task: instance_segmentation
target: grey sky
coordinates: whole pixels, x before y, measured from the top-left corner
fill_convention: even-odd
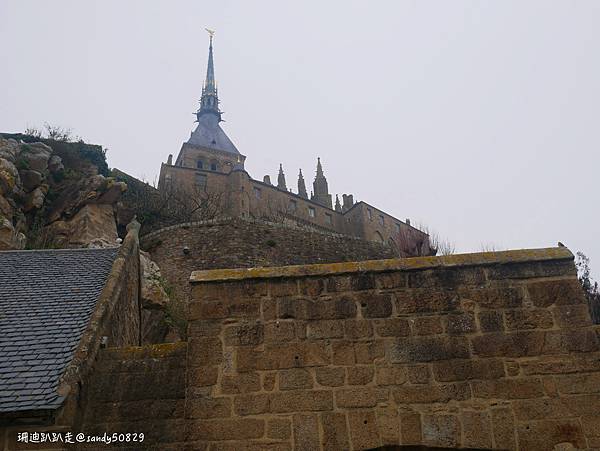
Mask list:
[[[589,255],[596,278],[600,275],[600,184],[598,180],[600,157],[600,2],[596,1],[304,1],[300,2],[194,1],[0,1],[0,130],[13,132],[46,122],[70,127],[87,141],[107,146],[110,166],[152,180],[169,153],[176,154],[191,130],[206,66],[208,40],[204,27],[215,28],[215,66],[225,123],[223,127],[247,159],[247,168],[252,177],[275,176],[279,163],[283,163],[289,186],[295,186],[299,167],[311,185],[317,156],[321,157],[331,192],[352,194],[403,219],[424,223],[457,244],[458,251],[478,251],[483,244],[506,248],[554,246],[560,239],[574,252],[580,249]]]

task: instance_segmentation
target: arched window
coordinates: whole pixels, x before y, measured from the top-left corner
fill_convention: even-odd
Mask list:
[[[197,163],[197,168],[199,169],[203,169],[203,162],[202,160],[198,160]]]
[[[376,231],[375,234],[375,241],[379,242],[383,244],[384,242],[383,236],[382,236],[380,232]]]

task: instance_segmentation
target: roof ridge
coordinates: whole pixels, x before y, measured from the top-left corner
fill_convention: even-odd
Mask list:
[[[110,250],[113,251],[118,249],[122,246],[121,245],[115,246],[100,248],[68,248],[46,249],[33,249],[11,250],[0,250],[0,254],[17,253],[25,253],[44,252],[51,253],[55,252],[76,251],[106,251]]]

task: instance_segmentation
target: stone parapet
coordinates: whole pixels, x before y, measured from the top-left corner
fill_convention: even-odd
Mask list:
[[[396,271],[403,271],[481,266],[506,265],[552,261],[573,261],[573,254],[566,248],[548,248],[450,255],[444,256],[421,257],[321,264],[294,265],[274,267],[242,268],[215,270],[193,271],[190,277],[190,283],[212,282],[262,278],[287,278],[356,273],[372,273]],[[530,274],[523,274],[522,277],[530,277]]]
[[[600,447],[597,425],[600,406],[599,328],[591,323],[585,299],[577,279],[572,255],[565,247],[408,259],[193,272],[191,279],[187,359],[186,442],[200,449],[343,449],[364,450],[390,445],[411,445],[454,448],[542,450],[563,449],[592,449]]]

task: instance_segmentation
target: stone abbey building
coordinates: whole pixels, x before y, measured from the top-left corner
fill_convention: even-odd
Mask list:
[[[219,125],[222,120],[214,71],[212,34],[210,40],[207,73],[198,110],[196,114],[198,125],[184,144],[174,162],[172,154],[161,166],[159,181],[159,190],[182,189],[190,192],[219,194],[225,211],[231,217],[277,219],[291,224],[383,243],[393,248],[397,255],[406,256],[429,255],[433,254],[427,234],[411,226],[409,220],[402,221],[362,201],[355,203],[352,195],[343,194],[341,203],[337,194],[334,201],[330,192],[320,159],[317,159],[317,168],[312,190],[309,197],[302,171],[298,172],[297,193],[288,188],[281,164],[276,185],[272,183],[268,175],[261,181],[252,178],[244,168],[246,156],[240,152]]]

